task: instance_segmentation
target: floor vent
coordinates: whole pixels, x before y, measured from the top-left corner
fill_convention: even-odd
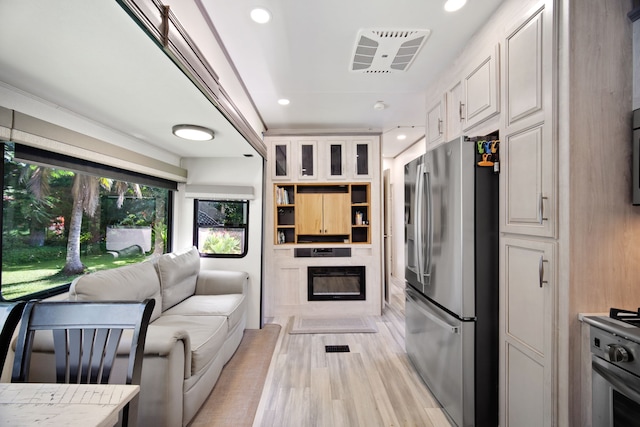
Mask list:
[[[325,349],[326,353],[337,353],[350,352],[349,346],[347,345],[327,345],[329,346],[325,346]]]

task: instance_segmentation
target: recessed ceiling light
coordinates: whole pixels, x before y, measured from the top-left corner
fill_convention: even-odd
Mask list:
[[[182,124],[173,126],[172,131],[173,134],[181,138],[196,141],[203,141],[210,140],[214,139],[214,131],[205,127],[194,125]]]
[[[376,110],[382,110],[386,108],[386,106],[383,101],[379,101],[375,103],[373,107]]]
[[[285,98],[283,98],[278,100],[278,104],[285,106],[290,104],[290,100]]]
[[[253,8],[250,13],[251,19],[257,23],[263,24],[269,22],[271,18],[271,15],[269,11],[263,8]]]
[[[447,0],[444,6],[445,11],[449,12],[453,12],[458,10],[462,8],[466,3],[466,0]]]
[[[404,140],[408,137],[404,134],[399,134],[397,137],[398,140]]]

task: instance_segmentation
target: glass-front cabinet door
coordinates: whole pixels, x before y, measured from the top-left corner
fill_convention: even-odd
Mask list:
[[[370,178],[372,165],[371,158],[372,152],[371,141],[367,140],[355,140],[353,143],[353,153],[355,165],[354,174],[356,178]]]
[[[291,146],[289,141],[274,141],[271,145],[272,154],[271,152],[272,166],[272,180],[289,180],[292,178],[290,161],[291,157]]]
[[[317,179],[317,141],[313,140],[301,140],[296,143],[298,152],[299,170],[298,169],[299,179]]]
[[[345,170],[345,166],[344,162],[346,157],[346,141],[328,141],[327,143],[326,162],[325,160],[327,177],[330,179],[343,179],[346,177]]]

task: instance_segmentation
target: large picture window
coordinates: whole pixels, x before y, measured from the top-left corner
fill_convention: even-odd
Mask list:
[[[170,235],[172,192],[176,183],[25,146],[4,142],[3,146],[4,156],[2,179],[3,189],[2,228],[2,272],[0,284],[1,299],[11,300],[46,296],[66,291],[74,278],[87,273],[143,261],[149,257],[167,252],[170,247]]]
[[[201,255],[207,257],[243,257],[247,254],[248,231],[248,201],[244,200],[239,201],[217,200],[202,200],[196,199],[194,208],[195,216],[194,244],[198,249]]]

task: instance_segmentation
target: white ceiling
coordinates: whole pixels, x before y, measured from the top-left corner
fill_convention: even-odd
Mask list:
[[[470,0],[462,10],[454,13],[443,12],[443,0],[324,0],[315,2],[296,0],[174,0],[181,3],[195,3],[209,15],[269,131],[290,130],[351,131],[369,130],[383,133],[383,156],[393,157],[425,134],[425,90],[436,77],[442,73],[476,30],[483,25],[502,0]],[[238,156],[255,152],[179,70],[114,1],[67,0],[60,2],[45,0],[1,0],[0,5],[0,88],[16,89],[41,99],[58,109],[74,112],[102,125],[181,157]],[[355,73],[349,70],[358,30],[371,29],[428,29],[432,33],[407,71],[384,74]],[[172,125],[186,122],[212,127],[217,133],[214,142],[194,143],[181,140],[169,133]],[[249,20],[249,10],[258,5],[268,8],[273,17],[271,23],[260,25]],[[377,111],[372,106],[378,101],[384,102],[386,109]],[[292,100],[285,108],[276,102],[283,97]],[[400,132],[409,135],[404,142],[397,141],[395,135]],[[0,99],[0,105],[13,109],[11,101]],[[178,17],[183,26],[189,31],[189,23]]]
[[[425,90],[444,71],[480,26],[489,24],[489,18],[502,0],[469,0],[461,10],[451,13],[443,11],[444,0],[330,0],[312,1],[290,0],[200,0],[219,34],[269,130],[286,129],[363,129],[383,132],[383,156],[393,157],[425,134],[426,117]],[[431,34],[407,71],[399,71],[386,74],[363,74],[349,71],[360,29],[431,30]],[[268,24],[258,24],[250,20],[249,13],[254,6],[261,6],[271,11],[272,19]],[[278,98],[288,98],[292,103],[285,107],[278,105]],[[380,111],[372,107],[378,101],[383,101],[387,108]],[[409,136],[403,143],[396,139],[398,132]]]

